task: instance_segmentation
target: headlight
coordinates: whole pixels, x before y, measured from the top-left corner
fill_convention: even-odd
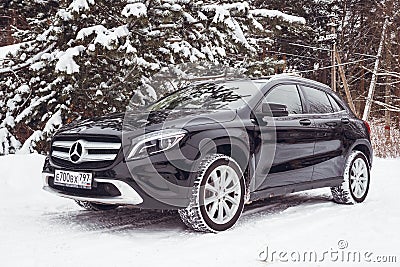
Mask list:
[[[166,129],[146,134],[132,139],[132,148],[128,156],[128,159],[133,159],[142,158],[152,154],[170,149],[174,146],[185,136],[187,132],[181,129]]]

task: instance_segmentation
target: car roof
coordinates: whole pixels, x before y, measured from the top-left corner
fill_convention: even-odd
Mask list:
[[[267,77],[270,79],[266,79],[266,77],[263,77],[259,79],[250,79],[254,82],[258,82],[258,81],[266,83],[268,82],[275,81],[277,82],[282,81],[291,81],[308,84],[312,85],[326,89],[330,89],[330,87],[325,84],[321,83],[317,81],[305,78],[302,77],[296,74],[290,74],[283,73],[285,74],[277,74],[270,76]]]
[[[325,84],[310,79],[304,78],[294,73],[285,73],[281,74],[276,74],[269,76],[254,78],[238,78],[232,77],[217,79],[213,79],[194,82],[199,84],[206,83],[221,83],[244,82],[248,82],[250,81],[257,85],[257,87],[261,88],[268,83],[271,82],[279,83],[280,81],[285,82],[289,81],[311,85],[316,87],[331,91],[330,87]]]

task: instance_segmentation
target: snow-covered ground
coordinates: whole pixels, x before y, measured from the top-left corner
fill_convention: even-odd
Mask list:
[[[71,201],[53,196],[41,189],[41,167],[44,157],[37,155],[15,155],[0,157],[0,252],[1,266],[264,266],[272,266],[269,262],[272,252],[276,251],[274,266],[292,266],[298,254],[316,252],[319,261],[324,257],[322,262],[303,262],[295,266],[356,266],[352,263],[342,263],[342,252],[362,254],[360,266],[398,266],[400,259],[400,211],[399,207],[400,169],[400,159],[386,160],[376,159],[374,163],[370,195],[364,204],[351,206],[333,204],[330,198],[329,190],[316,190],[307,193],[295,194],[254,203],[247,207],[237,226],[230,230],[219,234],[199,234],[186,229],[179,219],[176,213],[163,213],[152,211],[142,211],[131,208],[122,208],[108,212],[91,212],[80,209]],[[368,257],[372,262],[378,256],[397,256],[397,263],[387,263],[381,264],[363,262],[364,252],[369,252]],[[269,255],[268,262],[262,261],[267,253],[260,253],[268,248]],[[282,263],[286,258],[289,263]]]

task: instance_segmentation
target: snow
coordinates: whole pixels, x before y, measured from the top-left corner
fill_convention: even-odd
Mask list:
[[[26,108],[16,116],[15,120],[17,123],[19,122],[27,116],[29,116],[35,108],[36,107],[40,105],[42,103],[51,99],[56,93],[56,91],[54,91],[49,94],[42,97],[36,97],[31,100],[29,107]]]
[[[24,143],[21,148],[16,152],[19,154],[28,154],[34,152],[34,151],[33,147],[35,142],[40,140],[43,132],[40,130],[36,130],[30,136]]]
[[[273,18],[279,18],[291,23],[296,23],[305,24],[306,22],[306,20],[302,17],[295,16],[287,14],[277,10],[261,9],[258,9],[254,10],[250,10],[250,14],[257,16]]]
[[[73,58],[73,56],[78,56],[85,48],[85,47],[81,45],[69,48],[64,52],[60,52],[57,56],[59,59],[57,63],[56,64],[55,69],[58,71],[66,72],[67,74],[71,74],[77,72],[79,72],[79,65],[77,65]]]
[[[67,21],[72,19],[73,17],[71,13],[72,12],[67,11],[64,9],[60,9],[57,13],[57,14],[62,20]]]
[[[7,128],[3,127],[1,127],[0,130],[0,155],[7,154],[9,153],[11,147],[13,147],[14,150],[18,149],[21,145],[19,141],[9,132]]]
[[[30,155],[12,155],[0,157],[0,168],[2,172],[0,179],[0,255],[3,266],[177,266],[292,266],[292,262],[286,263],[276,262],[272,264],[260,261],[259,254],[268,246],[269,251],[315,251],[320,253],[338,250],[338,241],[343,240],[348,242],[348,251],[369,251],[376,255],[395,255],[399,261],[400,233],[398,227],[400,223],[400,212],[398,208],[398,198],[400,159],[375,159],[370,194],[365,203],[357,205],[337,205],[331,201],[329,190],[323,189],[255,202],[248,206],[236,226],[231,230],[217,234],[206,234],[196,233],[185,228],[176,213],[164,213],[136,209],[127,207],[107,212],[91,212],[80,209],[72,201],[54,196],[42,190],[41,172],[44,156],[32,154]],[[326,261],[322,263],[301,263],[293,266],[365,266],[365,263],[357,264]],[[376,263],[369,263],[368,266],[383,266]],[[396,266],[396,264],[387,264],[384,266]]]
[[[255,48],[250,45],[247,40],[238,22],[231,16],[230,11],[234,9],[241,11],[243,11],[249,8],[248,3],[244,2],[244,3],[239,2],[239,3],[226,4],[220,5],[215,4],[207,5],[203,6],[203,10],[208,11],[214,11],[215,13],[213,20],[213,23],[217,24],[219,23],[223,23],[231,29],[231,34],[235,41],[244,45],[251,51],[255,51]]]
[[[83,0],[72,0],[74,1],[70,4],[69,9],[73,10],[74,11],[79,13],[82,10],[89,10],[89,4],[95,5],[94,0],[87,0],[89,1]]]
[[[105,47],[111,50],[113,47],[113,45],[117,44],[120,37],[128,36],[129,34],[128,26],[124,25],[112,29],[108,29],[102,25],[96,25],[94,26],[93,26],[81,29],[78,33],[76,39],[81,40],[82,40],[86,37],[92,34],[95,34],[96,36],[93,42],[95,44],[99,43],[100,44]]]
[[[50,119],[48,119],[45,126],[43,130],[43,132],[47,133],[51,133],[57,128],[62,125],[61,109],[60,109],[52,115]]]
[[[193,47],[186,41],[182,41],[180,42],[175,42],[169,45],[169,46],[173,51],[175,53],[180,54],[184,57],[189,58],[190,61],[193,62],[197,61],[200,58],[205,58],[205,55],[202,53],[197,49]]]
[[[122,13],[121,14],[126,17],[131,17],[129,16],[138,17],[143,17],[147,15],[147,10],[146,6],[142,3],[130,3],[132,4],[127,4],[122,11]]]
[[[0,46],[0,62],[6,58],[9,54],[13,56],[15,56],[18,51],[23,43],[19,43],[17,44],[10,45],[4,46]]]

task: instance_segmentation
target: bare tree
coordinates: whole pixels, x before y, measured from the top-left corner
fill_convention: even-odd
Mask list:
[[[381,57],[383,52],[386,33],[389,22],[389,17],[386,17],[382,28],[381,38],[375,63],[374,67],[373,74],[369,89],[365,107],[362,119],[364,120],[368,120],[372,104],[374,94],[377,80],[377,75],[379,67]]]

